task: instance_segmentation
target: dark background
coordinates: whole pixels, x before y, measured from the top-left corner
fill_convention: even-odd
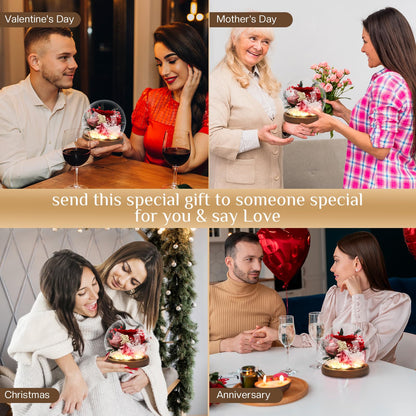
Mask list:
[[[131,130],[131,116],[133,109],[133,87],[134,7],[140,5],[140,1],[128,0],[25,0],[25,12],[46,12],[65,11],[78,13],[81,17],[81,25],[72,29],[78,53],[76,59],[79,66],[74,79],[74,88],[83,92],[88,96],[91,103],[101,99],[109,99],[119,104],[123,109],[126,115],[127,123],[125,132],[129,137]],[[208,22],[206,18],[201,22],[188,22],[186,17],[190,10],[191,0],[163,0],[161,20],[162,24],[175,21],[185,22],[195,27],[207,44],[208,41]],[[208,0],[198,0],[198,12],[208,14]],[[149,33],[149,42],[153,42],[153,37]]]

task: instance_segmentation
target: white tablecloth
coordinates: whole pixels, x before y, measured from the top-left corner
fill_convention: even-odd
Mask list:
[[[307,395],[298,401],[283,405],[266,407],[256,407],[239,404],[233,404],[223,403],[211,406],[209,414],[213,416],[219,415],[224,416],[265,415],[304,416],[405,416],[416,415],[416,371],[403,367],[381,361],[370,362],[370,372],[366,377],[351,379],[340,379],[324,376],[319,369],[310,368],[309,364],[313,362],[316,356],[314,349],[290,348],[290,366],[298,371],[293,375],[304,380],[309,384],[309,391]],[[222,375],[236,371],[244,365],[254,365],[268,374],[274,374],[286,367],[286,356],[283,348],[273,348],[265,352],[255,352],[247,354],[229,353],[223,353],[210,355],[210,373],[217,371]]]

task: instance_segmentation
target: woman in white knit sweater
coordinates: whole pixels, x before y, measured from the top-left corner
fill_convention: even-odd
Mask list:
[[[145,392],[145,399],[153,414],[158,415],[169,414],[166,405],[167,391],[161,368],[158,342],[151,331],[157,319],[161,280],[161,272],[162,264],[161,257],[155,246],[147,242],[140,241],[127,244],[118,250],[101,265],[96,268],[107,293],[113,300],[115,307],[129,313],[136,321],[145,323],[150,335],[150,342],[148,352],[151,364],[138,370],[130,380],[121,383],[121,387],[124,392],[131,394],[139,392]],[[73,336],[59,321],[57,315],[44,295],[40,293],[32,309],[31,313],[19,320],[17,328],[8,350],[9,354],[19,362],[32,362],[34,358],[39,355],[55,360],[66,376],[60,397],[64,402],[63,413],[71,413],[76,409],[80,408],[90,388],[84,374],[76,364],[72,355],[73,349]],[[152,384],[157,385],[157,392],[152,388]]]

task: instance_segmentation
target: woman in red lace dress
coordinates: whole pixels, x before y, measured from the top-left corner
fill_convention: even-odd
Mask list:
[[[183,172],[190,171],[197,169],[199,173],[207,173],[208,143],[208,108],[207,93],[208,89],[207,72],[207,53],[205,45],[197,31],[189,25],[182,23],[174,23],[158,27],[154,33],[154,51],[156,63],[159,73],[166,85],[156,89],[146,88],[143,92],[137,103],[132,115],[132,132],[130,140],[126,140],[122,150],[125,157],[132,158],[150,163],[167,166],[162,155],[162,144],[165,131],[170,135],[179,134],[184,131],[189,131],[191,140],[191,153],[188,162],[178,169]]]

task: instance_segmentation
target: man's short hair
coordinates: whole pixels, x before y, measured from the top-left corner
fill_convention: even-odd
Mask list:
[[[32,27],[27,30],[24,39],[24,43],[25,53],[26,59],[30,53],[30,49],[33,44],[39,41],[47,41],[52,34],[57,34],[63,36],[72,38],[73,36],[71,29],[64,27]]]
[[[226,239],[225,244],[225,257],[230,257],[234,258],[235,254],[236,245],[237,243],[242,241],[251,243],[255,244],[259,244],[259,239],[257,235],[252,233],[246,232],[237,232],[232,234]]]

